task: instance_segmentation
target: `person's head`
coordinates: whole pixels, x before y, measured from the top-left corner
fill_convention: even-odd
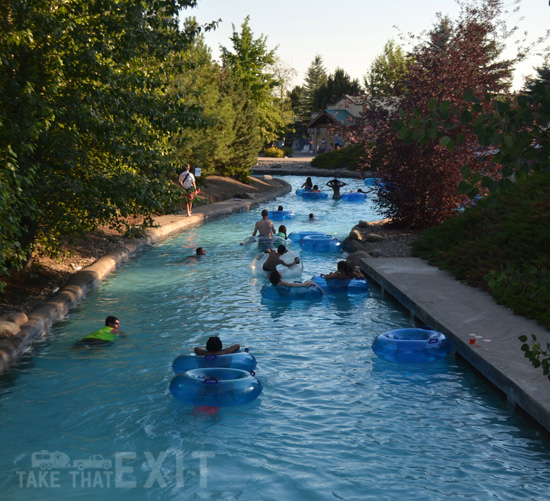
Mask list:
[[[315,215],[312,213],[309,214],[309,219],[311,220],[315,219]]]
[[[287,252],[287,250],[286,246],[281,244],[282,245],[279,245],[277,249],[277,253],[281,255]]]
[[[269,276],[269,279],[272,284],[275,285],[279,284],[281,282],[282,276],[278,270],[274,270]]]
[[[269,213],[268,212],[268,211],[264,209],[265,210],[262,210],[261,214],[262,218],[267,218]]]
[[[348,272],[348,268],[349,268],[346,262],[347,261],[339,261],[337,264],[337,268],[339,272],[346,273]]]
[[[206,252],[204,248],[200,247],[199,246],[196,250],[196,255],[206,255]]]
[[[311,184],[312,184],[312,180],[311,177],[307,177],[306,182],[306,183]]]
[[[314,185],[313,188],[313,190],[318,190],[318,185]]]
[[[277,232],[282,233],[286,235],[287,230],[285,225],[280,225]]]
[[[283,211],[284,210],[282,205],[278,206],[278,211]]]
[[[184,170],[187,171],[191,170],[190,169],[190,164],[185,164]]]
[[[120,326],[120,322],[118,318],[113,316],[108,316],[105,321],[105,325],[113,328],[117,328]]]
[[[222,343],[219,337],[215,336],[216,337],[209,337],[209,338],[206,344],[206,350],[209,352],[215,352],[220,351],[224,348],[222,348]]]

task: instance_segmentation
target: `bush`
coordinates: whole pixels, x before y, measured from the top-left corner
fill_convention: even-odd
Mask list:
[[[361,170],[361,160],[364,152],[364,148],[362,144],[355,144],[336,150],[334,150],[324,154],[316,156],[311,163],[314,167],[325,169],[345,169],[355,171]]]
[[[511,188],[479,201],[478,205],[467,209],[460,215],[424,232],[413,244],[413,254],[428,260],[432,264],[449,271],[458,279],[490,292],[498,303],[511,308],[516,314],[535,319],[550,330],[550,258],[547,251],[550,247],[550,175],[546,173],[533,175],[515,183]]]
[[[263,151],[264,155],[268,157],[281,158],[284,156],[284,151],[281,149],[274,147],[268,147],[270,148],[265,148]]]

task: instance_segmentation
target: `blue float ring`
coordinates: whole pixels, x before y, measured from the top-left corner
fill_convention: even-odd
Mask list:
[[[366,201],[367,197],[368,196],[364,193],[358,192],[346,192],[348,193],[343,193],[341,196],[341,200],[349,202],[362,202]]]
[[[300,243],[302,239],[306,236],[312,235],[316,235],[325,236],[325,234],[317,231],[294,231],[289,234],[288,237],[291,241],[296,243]]]
[[[315,300],[320,298],[323,296],[323,292],[317,287],[292,287],[268,285],[264,285],[261,289],[261,294],[263,298],[268,300],[286,302],[298,300]]]
[[[295,215],[294,211],[290,210],[279,210],[275,211],[268,211],[268,215],[269,219],[273,220],[277,220],[294,219]]]
[[[204,368],[191,370],[177,374],[170,383],[169,390],[176,399],[184,403],[197,406],[224,407],[239,405],[254,401],[261,393],[263,388],[260,380],[249,372],[243,370],[228,368]]]
[[[177,374],[183,372],[195,369],[204,368],[231,368],[250,371],[256,368],[257,363],[255,357],[251,354],[247,352],[238,352],[233,354],[200,356],[188,354],[184,354],[176,357],[172,364],[173,371]]]
[[[329,195],[325,192],[320,192],[304,191],[302,194],[302,198],[305,199],[311,200],[312,199],[327,199]]]
[[[425,328],[409,328],[392,330],[381,334],[376,337],[372,344],[372,348],[376,355],[381,358],[388,361],[402,363],[426,363],[441,359],[447,355],[451,349],[451,345],[449,341],[441,332],[435,331],[427,327]]]
[[[363,279],[331,279],[327,280],[325,277],[319,276],[315,276],[310,279],[316,283],[327,292],[352,294],[357,293],[364,293],[369,291],[369,284],[367,280]]]
[[[303,238],[300,242],[300,246],[305,250],[309,251],[322,252],[337,252],[341,250],[342,246],[342,242],[336,238],[326,235],[308,235]]]

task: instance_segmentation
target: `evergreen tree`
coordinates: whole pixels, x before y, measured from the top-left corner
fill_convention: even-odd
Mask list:
[[[307,70],[304,84],[302,87],[302,92],[299,117],[308,122],[312,112],[317,110],[314,107],[315,92],[327,82],[327,75],[321,55],[316,55],[314,59]]]
[[[352,80],[350,76],[341,68],[336,68],[334,74],[328,76],[326,83],[322,84],[314,93],[313,104],[313,110],[321,110],[326,108],[328,104],[333,104],[343,97],[345,95],[358,96],[361,92],[361,85],[357,79]]]

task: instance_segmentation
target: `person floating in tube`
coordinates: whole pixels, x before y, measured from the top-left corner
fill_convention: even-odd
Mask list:
[[[278,245],[277,251],[269,249],[264,252],[268,254],[267,260],[263,263],[263,270],[270,272],[275,271],[277,265],[283,265],[287,267],[291,267],[295,265],[300,263],[300,258],[296,257],[293,262],[287,264],[280,258],[288,251],[284,245]]]
[[[238,352],[240,348],[240,344],[235,344],[224,349],[221,341],[219,337],[215,336],[209,338],[206,344],[206,349],[199,347],[195,347],[194,350],[195,354],[201,356],[217,355],[221,355],[230,354]]]

